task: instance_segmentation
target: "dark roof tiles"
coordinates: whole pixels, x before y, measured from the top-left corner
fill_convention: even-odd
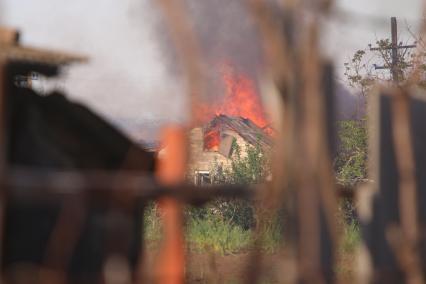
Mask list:
[[[273,145],[273,140],[263,129],[259,127],[250,120],[242,117],[232,117],[221,114],[222,115],[218,115],[203,127],[204,131],[206,132],[213,130],[214,128],[218,128],[218,130],[223,131],[227,129],[234,131],[250,144],[253,145],[259,144],[263,148],[271,148]]]

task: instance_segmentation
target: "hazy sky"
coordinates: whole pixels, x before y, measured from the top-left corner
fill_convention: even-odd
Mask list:
[[[327,48],[330,54],[338,55],[336,67],[343,70],[343,63],[353,54],[354,50],[366,48],[368,43],[374,44],[377,38],[390,37],[390,17],[395,16],[398,20],[398,28],[402,40],[410,39],[407,30],[408,25],[415,33],[420,23],[423,0],[336,0],[336,8],[353,14],[352,18],[346,20],[339,18],[339,20],[333,20],[334,25],[329,31]]]
[[[72,66],[57,86],[65,88],[73,99],[85,102],[96,111],[117,123],[127,125],[137,125],[146,121],[169,119],[178,120],[185,118],[185,97],[182,85],[169,69],[170,55],[165,53],[164,38],[159,27],[159,19],[154,0],[77,0],[69,1],[47,0],[0,0],[0,24],[21,28],[23,43],[36,46],[68,50],[90,56],[90,63],[86,65]],[[354,14],[349,20],[340,18],[332,20],[324,37],[326,53],[338,57],[336,63],[340,73],[342,63],[357,49],[364,48],[375,39],[389,34],[389,16],[398,16],[401,28],[407,23],[415,28],[419,22],[421,7],[421,0],[337,0],[336,7]],[[201,36],[206,44],[208,53],[226,52],[226,56],[235,56],[237,63],[243,65],[246,58],[257,58],[256,44],[248,42],[250,38],[248,31],[251,23],[238,12],[240,2],[236,0],[191,0],[193,9],[191,16],[200,20],[207,19],[207,24],[200,25]],[[240,43],[249,48],[247,52],[243,52]],[[246,64],[244,68],[249,68],[250,64]]]
[[[59,87],[65,87],[70,97],[86,103],[97,112],[115,122],[127,124],[132,124],[147,120],[154,120],[158,118],[182,118],[181,110],[184,106],[184,97],[172,77],[168,75],[153,27],[156,17],[150,1],[124,0],[77,0],[69,1],[47,0],[0,0],[1,22],[9,26],[18,27],[22,32],[22,40],[24,44],[70,51],[87,55],[91,58],[89,64],[72,66],[59,83]]]

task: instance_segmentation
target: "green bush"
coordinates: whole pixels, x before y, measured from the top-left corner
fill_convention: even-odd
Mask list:
[[[236,253],[246,249],[250,246],[252,238],[250,230],[245,230],[239,226],[226,221],[215,214],[210,214],[202,218],[190,218],[187,222],[187,231],[186,235],[190,248],[203,251],[214,251],[223,254]]]
[[[342,184],[351,186],[355,185],[367,177],[367,134],[366,120],[347,120],[338,122],[339,144],[336,160],[335,158],[336,179]]]
[[[221,219],[225,222],[238,226],[246,230],[251,228],[255,226],[254,209],[252,202],[238,199],[227,199],[219,198],[207,204],[201,208],[193,208],[189,209],[186,213],[188,217],[197,218],[205,218],[213,216]]]
[[[259,145],[254,146],[249,144],[245,145],[247,151],[243,154],[240,147],[234,140],[230,166],[226,167],[216,162],[211,166],[211,173],[213,184],[244,184],[242,185],[256,184],[264,182],[271,172],[270,165],[268,157]],[[208,207],[210,211],[219,216],[226,222],[240,227],[247,230],[256,226],[255,208],[253,202],[236,199],[229,200],[219,199],[210,204]]]
[[[216,203],[212,202],[204,207],[200,208],[189,207],[185,209],[186,231],[186,239],[190,249],[203,252],[206,251],[212,251],[223,254],[237,253],[249,249],[255,242],[253,228],[244,228],[236,223],[236,221],[232,218],[222,215],[223,211],[216,208]],[[150,205],[145,213],[144,221],[145,239],[149,247],[157,247],[162,238],[161,214],[155,205]],[[270,252],[275,251],[280,244],[282,232],[278,219],[270,220],[262,224],[257,242],[263,250]],[[235,200],[228,200],[227,203],[231,207]]]
[[[271,174],[270,163],[268,156],[259,145],[254,146],[249,144],[245,145],[247,151],[243,154],[239,145],[234,141],[232,147],[231,165],[227,167],[216,162],[212,164],[210,170],[214,184],[256,184],[264,182],[269,175]]]

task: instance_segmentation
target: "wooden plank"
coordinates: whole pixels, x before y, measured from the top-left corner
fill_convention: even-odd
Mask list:
[[[5,149],[6,145],[6,136],[5,121],[6,117],[5,110],[6,84],[7,77],[6,72],[6,67],[7,65],[5,61],[0,60],[0,181],[4,181],[6,166],[6,153]],[[2,185],[0,188],[0,268],[3,266],[3,261],[4,251],[3,247],[4,239],[5,217],[6,198],[5,189]],[[0,269],[0,275],[0,279],[3,279],[3,269]]]
[[[375,188],[370,191],[375,192],[370,209],[372,213],[371,218],[362,218],[363,240],[368,248],[374,271],[373,276],[376,283],[422,283],[417,281],[411,282],[412,278],[416,278],[414,269],[416,261],[416,254],[420,251],[423,273],[425,272],[426,240],[422,236],[418,245],[419,250],[411,253],[407,243],[412,241],[409,233],[404,226],[408,221],[417,223],[415,219],[419,218],[420,225],[419,231],[424,232],[426,221],[426,129],[423,124],[426,119],[426,101],[415,94],[408,98],[409,123],[409,131],[412,137],[411,141],[406,139],[408,134],[401,134],[397,129],[395,111],[403,111],[395,107],[395,95],[388,92],[383,92],[378,95],[377,103],[370,104],[370,118],[376,127],[370,131],[370,160],[378,159],[377,163],[370,163],[370,177],[376,181]],[[408,159],[410,155],[407,151],[401,156],[396,147],[395,140],[398,136],[411,143],[402,147],[412,148],[415,168],[414,182],[417,186],[417,201],[410,206],[419,208],[412,214],[406,216],[407,207],[405,195],[408,189],[403,185],[407,183],[406,168],[401,168],[401,159]],[[407,260],[407,256],[401,257],[403,250],[410,260],[409,266],[404,264]],[[411,274],[409,278],[407,274]]]

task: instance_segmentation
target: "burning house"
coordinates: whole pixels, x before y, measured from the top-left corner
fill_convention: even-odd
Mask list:
[[[187,171],[187,177],[197,185],[208,184],[212,182],[211,177],[211,170],[215,164],[226,166],[230,167],[236,144],[241,152],[241,156],[245,156],[249,146],[260,146],[266,153],[271,150],[273,143],[273,135],[274,131],[267,119],[254,83],[244,74],[237,72],[230,64],[223,65],[222,72],[224,87],[224,98],[208,105],[199,105],[199,119],[202,123],[197,127],[190,130],[188,139],[189,143],[189,161]],[[160,150],[158,146],[152,150],[157,151],[160,159],[167,150],[167,145],[163,145]]]
[[[263,149],[267,151],[272,147],[272,138],[269,131],[270,129],[262,104],[254,83],[249,77],[244,74],[237,72],[231,65],[227,64],[222,66],[221,72],[224,85],[224,97],[213,104],[206,106],[201,106],[202,114],[201,120],[206,121],[203,126],[197,127],[191,130],[189,135],[190,151],[190,161],[188,169],[188,176],[193,180],[195,184],[203,184],[211,182],[210,170],[215,163],[224,165],[225,167],[230,165],[234,148],[233,145],[238,145],[241,150],[241,156],[246,154],[247,145],[258,145]]]
[[[273,142],[271,136],[266,133],[264,129],[259,127],[249,119],[241,117],[234,117],[221,114],[216,116],[209,122],[202,127],[198,127],[191,130],[189,139],[190,143],[190,151],[189,176],[193,179],[195,184],[202,184],[211,183],[210,171],[215,162],[225,166],[229,166],[231,162],[231,158],[233,154],[234,144],[240,147],[242,155],[245,155],[248,144],[254,146],[258,145],[266,151],[270,150]]]

